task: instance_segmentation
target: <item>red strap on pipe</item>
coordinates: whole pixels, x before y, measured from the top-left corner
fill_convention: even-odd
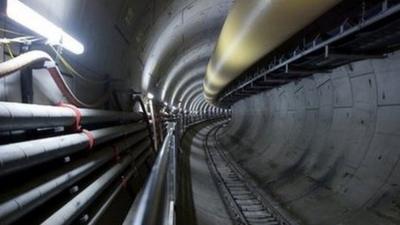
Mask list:
[[[94,147],[95,143],[95,140],[93,135],[90,131],[83,129],[82,131],[88,138],[88,144],[89,142],[88,149],[90,150]]]
[[[72,110],[75,114],[75,119],[73,129],[76,131],[82,131],[81,124],[82,115],[79,109],[75,106],[70,104],[66,104],[62,102],[61,101],[58,105],[58,106],[68,108]]]

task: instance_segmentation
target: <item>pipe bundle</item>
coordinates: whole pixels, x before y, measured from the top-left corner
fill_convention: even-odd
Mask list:
[[[117,182],[122,182],[120,177],[126,174],[134,174],[153,153],[148,128],[142,114],[134,113],[87,109],[58,106],[46,106],[18,103],[0,102],[0,129],[1,133],[8,132],[11,137],[17,132],[27,138],[16,142],[10,141],[0,146],[0,181],[9,186],[0,197],[0,224],[20,223],[27,216],[39,209],[47,218],[38,223],[49,224],[66,224],[73,223],[78,216],[93,204],[96,199]],[[77,187],[78,194],[62,204],[58,211],[48,210],[50,202],[65,201],[65,193],[72,187]],[[12,190],[13,182],[7,182],[15,177],[23,177]],[[51,133],[44,136],[38,131],[42,129],[48,129]],[[89,185],[81,189],[85,180],[90,180]],[[42,168],[52,168],[47,170]]]

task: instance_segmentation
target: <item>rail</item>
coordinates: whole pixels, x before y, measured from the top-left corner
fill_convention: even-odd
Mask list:
[[[133,214],[129,214],[124,224],[141,225],[171,225],[175,224],[176,218],[175,208],[176,196],[176,174],[177,170],[176,165],[177,153],[176,138],[177,140],[176,131],[177,122],[167,122],[167,134],[153,166],[149,177],[142,192],[133,205],[136,210],[134,210]]]

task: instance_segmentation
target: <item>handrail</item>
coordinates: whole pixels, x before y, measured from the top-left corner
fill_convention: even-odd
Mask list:
[[[132,216],[132,220],[128,224],[137,225],[175,225],[175,212],[176,190],[176,139],[175,132],[176,122],[168,122],[167,129],[167,134],[160,151],[154,164],[149,177],[143,190],[141,195],[136,199],[134,203],[137,207],[136,213]]]

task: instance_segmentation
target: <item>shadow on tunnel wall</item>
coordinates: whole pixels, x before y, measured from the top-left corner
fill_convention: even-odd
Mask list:
[[[272,193],[284,206],[307,224],[369,224],[373,225],[400,224],[400,168],[399,164],[400,150],[400,51],[389,55],[384,59],[369,60],[358,62],[338,68],[329,74],[319,74],[240,101],[232,107],[232,120],[220,135],[220,143],[261,185],[265,189]]]

